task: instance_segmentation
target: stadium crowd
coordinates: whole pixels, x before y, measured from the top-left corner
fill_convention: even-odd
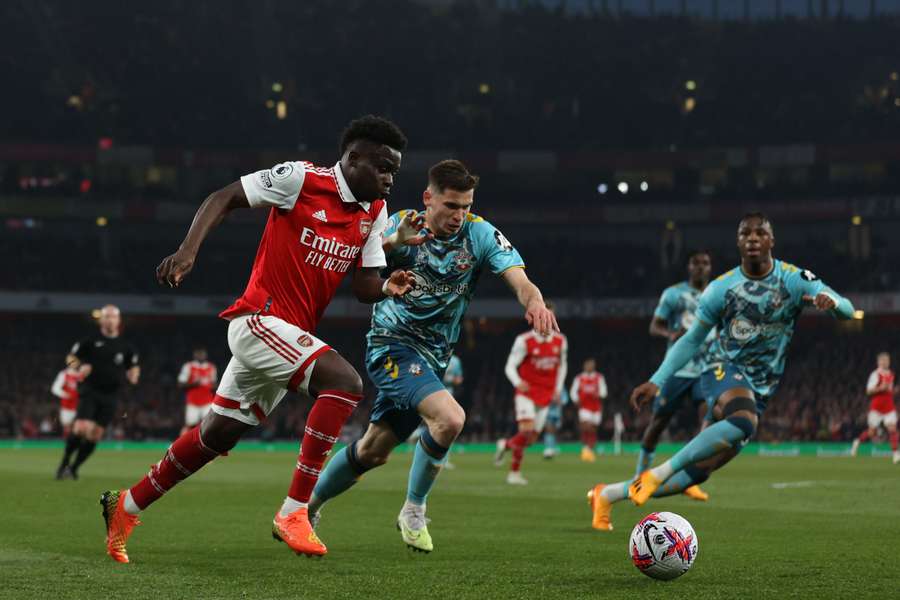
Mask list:
[[[849,441],[864,428],[867,405],[864,386],[877,352],[890,348],[890,329],[869,322],[859,331],[841,331],[835,344],[835,325],[830,319],[810,318],[803,320],[791,349],[784,382],[768,408],[757,438],[763,441],[814,440]],[[184,394],[176,385],[177,372],[196,344],[206,345],[213,361],[223,369],[229,353],[223,343],[224,323],[212,318],[130,318],[126,316],[124,335],[139,348],[143,372],[141,383],[135,388],[125,387],[110,435],[119,440],[170,439],[177,435],[184,419]],[[58,403],[48,391],[70,345],[95,327],[89,320],[60,316],[17,318],[3,317],[8,343],[0,352],[0,360],[9,367],[0,372],[0,437],[34,438],[59,436]],[[626,404],[629,391],[651,373],[663,355],[664,343],[648,336],[642,320],[561,323],[570,340],[569,380],[580,370],[581,362],[589,356],[595,357],[609,384],[610,394],[602,427],[601,441],[613,438],[613,414],[620,411],[626,424],[625,441],[638,441],[650,415],[635,415]],[[465,379],[460,396],[468,415],[463,441],[491,441],[514,430],[511,389],[503,374],[503,365],[515,335],[523,328],[517,321],[468,320],[457,348],[464,365]],[[311,403],[291,395],[254,435],[263,439],[297,439]],[[365,321],[329,322],[320,333],[358,368],[362,368]],[[697,413],[686,408],[674,421],[668,433],[672,440],[685,440],[697,429]],[[374,393],[366,380],[366,398],[342,434],[351,440],[362,433]],[[577,440],[575,406],[565,406],[562,440]]]

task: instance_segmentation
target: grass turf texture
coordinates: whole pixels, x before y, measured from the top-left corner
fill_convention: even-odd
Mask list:
[[[530,453],[523,467],[531,485],[517,488],[504,484],[505,470],[492,467],[489,454],[453,455],[458,468],[442,474],[428,507],[436,550],[430,555],[413,554],[403,545],[393,524],[403,499],[410,456],[402,453],[325,508],[319,532],[331,552],[322,560],[297,557],[270,536],[271,519],[286,491],[296,458],[293,453],[235,453],[204,468],[146,511],[128,546],[132,564],[120,565],[105,556],[99,492],[133,483],[161,453],[153,451],[105,452],[101,445],[76,482],[52,480],[60,452],[48,449],[0,450],[0,598],[362,598],[657,598],[675,594],[684,598],[892,597],[900,580],[896,542],[900,537],[900,468],[884,458],[739,457],[703,486],[713,497],[705,505],[680,497],[652,500],[641,509],[622,502],[613,509],[614,532],[593,532],[584,493],[594,482],[623,480],[633,469],[634,456],[601,457],[591,466],[568,454],[548,462]],[[672,582],[656,582],[637,572],[627,556],[628,535],[638,519],[655,509],[681,513],[696,527],[700,554],[691,572]]]

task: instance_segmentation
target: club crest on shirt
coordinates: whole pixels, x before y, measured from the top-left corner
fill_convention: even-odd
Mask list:
[[[311,337],[306,334],[302,334],[297,340],[298,345],[305,348],[309,348],[313,345],[313,341]]]
[[[365,218],[360,220],[359,225],[360,233],[364,238],[367,237],[372,227],[372,223],[371,219]]]
[[[474,258],[466,249],[462,249],[457,251],[454,258],[454,265],[457,271],[464,272],[468,270],[473,266]]]

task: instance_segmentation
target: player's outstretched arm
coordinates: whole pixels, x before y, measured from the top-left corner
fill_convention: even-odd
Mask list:
[[[530,281],[523,268],[510,268],[502,273],[503,279],[516,295],[518,301],[525,309],[525,319],[540,335],[548,335],[552,332],[559,332],[560,330],[553,312],[546,308],[545,302],[539,288]]]
[[[364,267],[356,270],[353,277],[352,288],[354,295],[360,302],[369,304],[381,301],[387,297],[400,297],[412,289],[415,283],[415,278],[411,272],[400,270],[392,272],[388,279],[383,279],[378,275],[379,267]]]
[[[404,245],[409,246],[415,246],[420,245],[434,238],[432,233],[426,231],[426,235],[420,235],[420,233],[425,227],[425,217],[423,212],[418,212],[414,210],[410,210],[405,212],[396,229],[390,234],[383,238],[382,246],[385,253]]]
[[[239,180],[209,195],[198,209],[195,215],[186,237],[175,253],[163,259],[156,272],[158,283],[172,287],[177,287],[193,267],[200,246],[211,230],[219,224],[229,212],[237,208],[250,208],[249,203],[243,187]]]
[[[690,359],[696,355],[713,326],[697,318],[690,329],[668,350],[661,365],[648,381],[634,389],[631,396],[631,404],[636,410],[651,400],[666,381],[687,363]]]

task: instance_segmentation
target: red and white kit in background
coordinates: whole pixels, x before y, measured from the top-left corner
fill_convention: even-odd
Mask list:
[[[868,425],[869,429],[875,429],[882,425],[886,426],[897,425],[898,419],[894,401],[894,394],[895,376],[893,371],[889,369],[877,369],[869,375],[866,388],[868,392],[881,385],[887,384],[887,390],[870,397],[870,408],[868,414]]]
[[[608,397],[608,391],[604,376],[598,372],[589,373],[583,372],[574,377],[570,390],[570,397],[573,401],[577,400],[579,411],[579,421],[599,426],[602,420],[602,401]]]
[[[359,202],[353,195],[341,171],[340,162],[329,168],[317,167],[307,162],[287,162],[240,178],[243,188],[251,207],[271,206],[271,210],[257,253],[245,293],[219,316],[229,320],[228,341],[233,356],[223,374],[214,399],[213,411],[252,425],[259,424],[277,406],[289,389],[306,393],[316,358],[331,348],[312,333],[344,277],[358,267],[384,267],[386,263],[382,247],[382,234],[388,221],[385,201]]]
[[[178,382],[187,387],[185,398],[186,402],[185,425],[191,427],[197,425],[209,411],[214,397],[214,388],[218,379],[216,366],[208,361],[199,361],[193,360],[184,364],[178,376]]]
[[[83,377],[76,368],[67,367],[58,373],[51,387],[51,393],[60,399],[60,414],[59,412],[60,423],[63,427],[67,427],[71,425],[75,418],[79,400],[78,384],[83,381]]]
[[[547,416],[548,408],[554,397],[561,393],[566,375],[568,344],[565,336],[557,332],[545,337],[533,331],[529,331],[518,336],[515,341],[505,367],[505,372],[509,380],[516,389],[515,402],[516,421],[533,420],[534,430],[538,432],[543,430]],[[528,391],[518,391],[523,381],[528,385]]]

